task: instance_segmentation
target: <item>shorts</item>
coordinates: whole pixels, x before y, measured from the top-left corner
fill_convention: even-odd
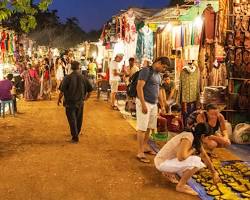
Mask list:
[[[199,170],[206,167],[199,156],[191,156],[186,159],[187,160],[181,161],[180,161],[176,158],[175,158],[171,160],[167,160],[160,164],[157,168],[158,170],[162,172],[175,173],[180,175],[187,170],[192,170],[190,169],[196,168]]]
[[[110,81],[111,89],[111,93],[117,93],[118,91],[119,81],[113,80],[114,81]]]
[[[137,126],[137,131],[142,131],[146,132],[148,128],[149,129],[153,129],[156,130],[157,128],[157,121],[158,109],[157,104],[151,104],[147,102],[146,101],[147,110],[148,108],[148,113],[146,114],[142,113],[142,106],[140,101],[137,97],[136,102],[136,108]]]

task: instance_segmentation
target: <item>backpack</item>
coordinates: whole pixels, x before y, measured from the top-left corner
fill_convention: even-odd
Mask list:
[[[139,75],[141,71],[141,70],[137,72],[131,77],[130,77],[129,81],[129,85],[127,87],[127,93],[128,97],[134,98],[137,97],[137,85],[139,77]],[[153,74],[153,70],[152,67],[148,67],[150,68],[150,73],[148,78],[147,81],[150,79]]]

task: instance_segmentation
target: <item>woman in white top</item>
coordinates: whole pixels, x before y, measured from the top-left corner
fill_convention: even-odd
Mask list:
[[[206,167],[202,160],[204,161],[213,174],[213,179],[215,183],[218,183],[220,180],[219,176],[214,167],[204,148],[206,146],[206,142],[205,138],[209,136],[209,132],[207,126],[203,123],[201,123],[196,126],[194,133],[188,132],[184,132],[172,138],[160,151],[156,156],[154,161],[157,169],[163,173],[168,179],[170,181],[177,184],[176,191],[185,193],[193,195],[198,195],[192,188],[187,185],[187,181],[197,172],[202,168]],[[176,178],[177,173],[182,178],[178,181]]]
[[[55,65],[56,73],[57,88],[57,92],[59,88],[62,81],[64,77],[63,63],[61,59],[62,58],[57,58]]]

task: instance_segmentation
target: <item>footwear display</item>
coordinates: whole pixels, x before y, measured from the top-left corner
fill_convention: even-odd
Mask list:
[[[211,171],[206,168],[201,170],[196,174],[193,177],[196,181],[198,183],[204,187],[208,195],[213,197],[216,200],[237,200],[250,198],[250,180],[249,178],[250,168],[247,164],[243,162],[239,162],[225,163],[218,161],[220,160],[213,159],[212,161],[219,175],[222,182],[215,185],[213,182]]]

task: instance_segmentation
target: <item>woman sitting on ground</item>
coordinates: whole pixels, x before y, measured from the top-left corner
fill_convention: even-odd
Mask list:
[[[213,179],[216,184],[221,180],[205,150],[207,143],[205,138],[209,136],[208,127],[203,123],[199,123],[195,128],[194,132],[184,132],[172,138],[160,151],[155,158],[155,165],[158,170],[163,173],[163,175],[167,177],[167,179],[173,183],[177,184],[176,191],[186,193],[192,195],[198,195],[192,188],[187,185],[187,181],[197,172],[202,168],[206,167],[202,160],[204,161],[213,174]],[[182,178],[178,181],[176,177],[177,173]]]
[[[231,144],[226,127],[226,122],[224,117],[219,111],[216,105],[212,104],[208,104],[206,108],[206,112],[204,112],[198,115],[197,118],[197,123],[206,123],[209,129],[210,136],[206,138],[208,144],[207,146],[209,150],[212,150],[216,148],[226,147],[230,145]]]

